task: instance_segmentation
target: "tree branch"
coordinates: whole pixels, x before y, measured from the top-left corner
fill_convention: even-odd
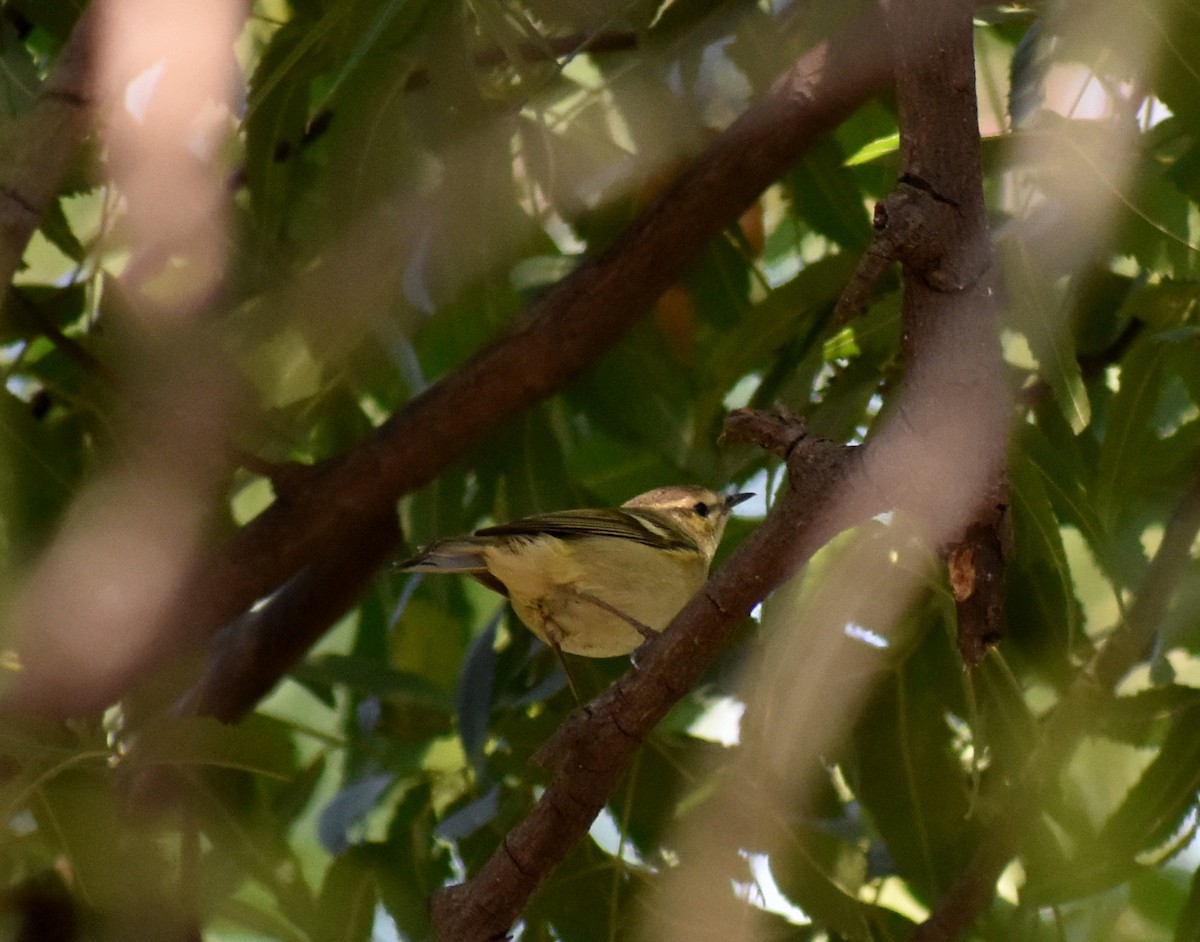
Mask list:
[[[225,722],[233,722],[243,717],[339,618],[358,600],[375,569],[387,559],[399,537],[396,514],[390,511],[326,550],[325,554],[283,586],[267,605],[244,614],[215,638],[215,650],[203,678],[176,707],[176,712],[213,716]]]
[[[915,388],[970,397],[960,416],[977,423],[990,439],[1005,427],[1008,405],[1000,375],[999,347],[995,335],[995,303],[987,285],[994,262],[982,187],[981,151],[974,81],[973,4],[962,0],[887,0],[884,11],[896,61],[896,81],[901,139],[901,176],[898,188],[876,207],[876,241],[886,247],[878,251],[904,265],[904,343],[911,366],[905,381]],[[975,497],[974,509],[940,547],[948,565],[957,608],[959,649],[965,664],[975,666],[1002,636],[1005,559],[1008,546],[1007,479],[1004,468],[1001,436],[987,443],[990,453],[989,486]],[[922,414],[937,417],[936,404],[921,413],[919,403],[911,416],[920,424]],[[941,24],[938,42],[930,43],[929,23]]]
[[[776,82],[768,94],[718,137],[634,224],[601,254],[578,269],[532,307],[517,324],[452,375],[434,385],[380,427],[369,439],[348,453],[315,466],[203,565],[181,594],[156,649],[105,695],[107,703],[157,662],[209,636],[271,593],[338,541],[361,530],[404,494],[424,485],[503,420],[560,389],[617,340],[681,274],[698,251],[728,225],[808,147],[888,81],[890,60],[873,12],[837,36],[816,46]],[[241,662],[241,669],[272,672],[270,665]],[[80,710],[103,705],[93,701],[77,705]]]
[[[28,110],[12,125],[6,140],[0,142],[0,150],[10,156],[3,163],[0,179],[0,284],[10,285],[23,257],[27,245],[46,211],[57,197],[60,185],[91,127],[92,67],[97,15],[90,9],[80,17],[51,71]]]
[[[758,413],[740,413],[726,427],[731,438],[746,430],[762,435],[756,441],[773,451],[781,441],[789,441],[789,488],[768,515],[659,637],[648,643],[637,665],[588,706],[570,717],[540,751],[536,761],[553,769],[551,782],[534,808],[508,835],[478,873],[466,883],[443,890],[434,898],[433,913],[437,938],[446,942],[478,942],[503,938],[537,887],[588,829],[624,773],[637,747],[679,698],[692,688],[754,605],[795,572],[836,531],[855,521],[833,519],[828,508],[844,506],[833,497],[854,473],[856,449],[808,437],[788,419],[771,420]]]

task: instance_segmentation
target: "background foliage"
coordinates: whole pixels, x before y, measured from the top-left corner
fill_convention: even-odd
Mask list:
[[[976,45],[986,187],[1003,268],[1003,345],[1017,414],[1009,452],[1013,533],[1004,643],[968,673],[955,653],[953,600],[931,548],[905,544],[885,521],[866,525],[885,565],[928,569],[928,587],[900,624],[851,626],[877,653],[881,680],[808,805],[779,825],[785,849],[735,848],[712,891],[743,895],[770,938],[901,939],[955,883],[1024,768],[1044,720],[1138,595],[1170,514],[1197,482],[1200,435],[1200,80],[1189,52],[1200,38],[1197,9],[1183,1],[1153,5],[1053,3],[980,9]],[[231,358],[240,390],[234,447],[258,458],[228,473],[209,513],[214,543],[267,506],[269,466],[316,461],[345,450],[512,321],[527,304],[629,225],[691,158],[838,18],[820,3],[255,0],[231,54],[244,78],[239,111],[217,115],[211,152],[231,190],[228,269],[209,307],[205,354]],[[574,705],[554,661],[481,586],[381,572],[357,605],[250,717],[235,725],[161,715],[162,691],[187,685],[174,675],[149,678],[121,705],[66,721],[10,712],[0,727],[4,932],[35,937],[179,937],[199,925],[208,939],[424,939],[430,892],[475,870],[544,785],[529,758]],[[653,485],[689,481],[774,493],[775,459],[717,442],[727,408],[785,402],[822,437],[866,441],[901,377],[899,277],[885,276],[859,319],[839,325],[832,309],[871,236],[870,209],[897,177],[897,121],[889,98],[871,99],[793,165],[664,295],[647,318],[566,390],[512,419],[397,508],[408,547],[505,518],[562,507],[616,504]],[[1152,649],[1081,733],[975,935],[980,938],[1137,939],[1200,938],[1200,890],[1192,877],[1199,777],[1196,560],[1166,594]],[[124,392],[143,368],[120,282],[136,243],[99,136],[80,157],[27,250],[0,317],[0,560],[13,593],[51,542],[85,481],[129,444],[119,433]],[[736,749],[743,661],[772,626],[771,604],[644,746],[604,816],[526,910],[521,939],[627,939],[677,853],[671,828],[698,815]],[[12,0],[0,7],[0,133],[27,112],[80,13],[72,0]],[[329,302],[291,289],[335,267],[356,287]],[[629,665],[620,660],[577,664],[583,686],[595,693]],[[743,717],[743,733],[787,738],[788,718]],[[1150,25],[1153,54],[1130,58],[1125,37]],[[754,526],[750,515],[730,523],[727,548]],[[806,570],[804,592],[821,581],[824,554]]]

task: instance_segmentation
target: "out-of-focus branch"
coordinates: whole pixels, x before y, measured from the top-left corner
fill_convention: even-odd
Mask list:
[[[639,657],[639,664],[582,711],[573,715],[539,753],[538,762],[553,769],[551,782],[535,807],[505,838],[479,872],[466,883],[443,890],[435,897],[433,912],[437,938],[446,942],[480,942],[504,937],[537,887],[584,834],[622,776],[637,747],[672,706],[694,685],[753,606],[797,570],[833,533],[854,520],[834,520],[827,509],[840,505],[832,497],[854,471],[854,448],[803,437],[803,427],[784,419],[774,420],[757,413],[742,413],[726,426],[730,438],[748,432],[763,446],[778,452],[780,442],[788,441],[789,488],[760,527],[751,534],[659,637],[650,642]]]
[[[51,71],[28,110],[10,127],[5,139],[0,141],[0,152],[6,156],[0,164],[0,283],[7,288],[19,266],[27,245],[46,211],[57,196],[60,185],[91,127],[93,53],[95,44],[97,14],[90,9],[79,19]]]
[[[697,252],[740,214],[799,154],[885,84],[891,69],[875,13],[871,13],[837,36],[818,45],[777,81],[768,94],[718,137],[623,235],[539,301],[519,323],[452,375],[433,386],[385,423],[362,445],[299,476],[264,513],[242,529],[201,567],[179,598],[160,644],[99,700],[78,703],[77,709],[93,708],[117,696],[158,661],[208,637],[295,576],[332,545],[368,526],[402,495],[426,483],[502,421],[561,388],[617,340],[680,275]],[[273,676],[273,665],[239,661],[239,668]]]
[[[203,678],[177,706],[177,712],[213,716],[225,722],[234,722],[250,710],[360,596],[375,569],[385,561],[399,537],[396,514],[388,512],[342,541],[330,546],[325,554],[283,586],[269,604],[244,614],[215,638],[215,650]]]
[[[31,113],[30,138],[14,142],[9,157],[18,176],[34,181],[35,206],[20,230],[9,228],[7,249],[15,253],[53,197],[86,129],[84,103],[116,102],[137,76],[160,70],[144,109],[106,108],[102,134],[107,169],[120,195],[132,252],[115,292],[106,286],[106,314],[122,338],[130,366],[121,389],[128,408],[109,418],[115,444],[90,472],[57,523],[56,532],[5,603],[5,620],[23,665],[4,706],[48,712],[76,712],[109,702],[113,687],[133,675],[160,644],[181,590],[210,534],[214,498],[222,491],[227,470],[221,444],[235,407],[236,389],[203,312],[223,281],[226,240],[222,235],[229,196],[221,166],[199,154],[205,142],[196,123],[213,108],[233,109],[236,63],[229,54],[246,9],[241,0],[222,0],[199,7],[180,0],[97,0],[79,21]],[[32,161],[47,165],[35,174],[23,172]],[[167,272],[148,293],[140,289]]]
[[[615,31],[590,34],[578,33],[522,41],[513,50],[494,45],[484,47],[474,52],[473,61],[479,68],[496,68],[510,63],[514,57],[529,63],[550,62],[584,53],[597,54],[635,50],[638,46],[638,34],[626,31]],[[405,90],[413,91],[426,87],[430,81],[429,71],[424,68],[418,68],[409,74],[405,82]]]

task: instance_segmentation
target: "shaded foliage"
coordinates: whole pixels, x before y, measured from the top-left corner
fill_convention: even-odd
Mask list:
[[[1138,595],[1168,520],[1200,469],[1200,86],[1185,52],[1200,35],[1195,9],[1180,1],[1123,11],[1054,5],[984,10],[977,25],[985,184],[1003,268],[1001,342],[1017,414],[1009,449],[1014,548],[1007,568],[1005,641],[969,674],[956,654],[950,588],[924,548],[877,520],[857,534],[935,573],[900,625],[871,625],[882,679],[806,805],[784,822],[768,858],[750,838],[711,877],[712,893],[742,895],[766,938],[902,939],[954,884],[1020,778],[1045,720]],[[239,39],[243,107],[221,117],[215,160],[231,186],[228,269],[207,311],[206,355],[231,357],[243,396],[231,439],[256,460],[229,471],[206,513],[213,543],[269,505],[272,469],[338,455],[517,319],[524,308],[632,223],[703,146],[840,17],[837,4],[597,3],[256,0]],[[163,710],[195,675],[166,669],[105,712],[64,721],[8,714],[0,725],[1,932],[98,938],[138,936],[308,940],[428,937],[428,895],[478,868],[546,784],[530,759],[574,705],[556,660],[480,585],[385,573],[253,715],[232,727]],[[698,258],[639,325],[563,392],[512,418],[396,508],[408,547],[512,517],[571,506],[607,506],[669,481],[740,487],[771,497],[781,475],[774,457],[717,442],[729,407],[788,405],[821,437],[864,442],[894,406],[901,373],[900,279],[885,274],[859,318],[840,324],[833,309],[871,235],[870,207],[892,187],[898,164],[895,116],[887,96],[870,100],[806,154]],[[1187,939],[1200,936],[1200,890],[1189,872],[1199,783],[1196,560],[1166,600],[1152,649],[1085,729],[977,932],[980,938]],[[136,243],[101,143],[84,148],[29,247],[0,314],[0,562],[14,594],[67,518],[85,483],[131,445],[121,435],[147,351],[131,326],[121,274]],[[739,747],[712,735],[736,729],[746,659],[760,644],[755,622],[649,739],[594,830],[542,888],[523,918],[521,939],[631,938],[662,874],[678,863],[674,826],[700,815]],[[0,28],[0,133],[30,108],[80,12],[73,0],[6,3]],[[1152,17],[1168,41],[1148,60],[1123,54],[1124,17]],[[594,695],[629,666],[616,660],[574,663],[580,685]],[[744,717],[756,735],[788,737],[787,720]],[[754,526],[749,515],[730,522],[726,550]]]

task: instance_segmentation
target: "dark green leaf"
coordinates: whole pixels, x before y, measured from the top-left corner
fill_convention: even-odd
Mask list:
[[[365,848],[352,848],[335,859],[326,872],[316,912],[317,916],[312,935],[314,942],[365,942],[370,938],[379,891],[379,883],[371,853]]]
[[[864,250],[870,241],[872,232],[870,219],[861,189],[850,168],[845,166],[845,155],[832,139],[827,138],[806,153],[792,173],[793,198],[796,209],[813,229],[842,246],[847,252],[858,253]]]

